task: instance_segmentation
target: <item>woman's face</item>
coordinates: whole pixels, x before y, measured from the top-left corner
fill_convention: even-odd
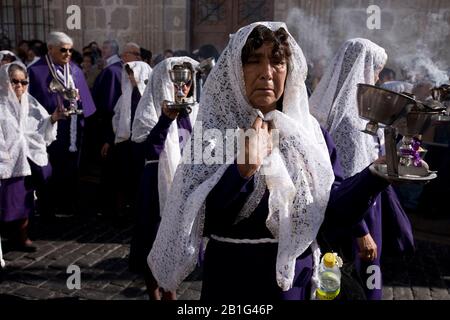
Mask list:
[[[273,44],[269,43],[264,43],[261,47],[254,51],[243,66],[244,79],[247,98],[252,106],[260,110],[264,114],[276,109],[276,104],[283,94],[285,86],[285,82],[287,75],[287,62],[278,58],[274,58],[272,55]]]
[[[83,69],[88,70],[92,68],[92,62],[91,58],[87,57],[83,57],[83,60],[82,65]]]
[[[184,95],[184,97],[187,97],[190,91],[192,85],[192,81],[188,81],[188,82],[184,84],[181,88],[182,91]],[[174,85],[174,88],[177,93],[179,89],[180,88],[176,85]]]
[[[11,85],[18,99],[20,100],[22,95],[26,92],[28,84],[28,82],[26,78],[26,76],[23,71],[17,70],[12,73],[10,80],[11,84]]]

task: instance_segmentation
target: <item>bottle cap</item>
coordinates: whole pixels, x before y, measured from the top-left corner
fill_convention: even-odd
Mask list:
[[[333,268],[335,266],[336,262],[336,258],[334,254],[332,253],[326,253],[323,258],[323,262],[326,267],[329,268]]]

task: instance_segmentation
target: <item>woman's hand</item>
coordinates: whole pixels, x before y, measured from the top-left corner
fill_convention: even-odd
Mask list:
[[[108,143],[106,143],[102,146],[101,151],[101,156],[104,160],[108,155],[110,147],[110,144]]]
[[[168,117],[173,120],[175,120],[179,114],[179,111],[171,109],[167,106],[167,101],[163,101],[162,106],[162,112]]]
[[[243,160],[239,155],[237,165],[240,175],[244,178],[248,178],[254,175],[258,171],[262,164],[264,159],[272,152],[273,143],[272,142],[272,134],[268,123],[263,121],[260,117],[257,117],[251,129],[253,129],[255,134],[251,135],[248,139],[245,140],[245,150],[239,151],[245,155],[245,159],[244,163],[239,163]]]
[[[55,110],[51,116],[51,123],[53,124],[60,120],[67,119],[68,115],[68,111],[62,106],[58,106]]]
[[[362,237],[358,238],[357,237],[357,242],[359,250],[359,254],[360,258],[364,261],[370,262],[375,260],[377,257],[377,246],[370,234],[370,233]]]

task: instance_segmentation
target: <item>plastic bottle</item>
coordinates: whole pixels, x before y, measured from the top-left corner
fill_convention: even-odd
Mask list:
[[[341,274],[337,255],[330,253],[326,253],[323,257],[319,266],[319,287],[316,291],[316,299],[321,300],[333,300],[340,294]]]

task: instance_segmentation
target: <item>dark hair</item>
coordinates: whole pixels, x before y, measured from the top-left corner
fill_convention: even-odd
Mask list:
[[[83,60],[86,56],[87,57],[91,60],[91,64],[94,65],[96,64],[97,57],[92,53],[91,53],[85,52],[87,53],[83,53]]]
[[[273,43],[272,55],[274,58],[285,59],[287,60],[292,54],[288,41],[288,35],[287,31],[283,28],[273,31],[266,27],[262,25],[257,25],[250,34],[242,50],[241,57],[242,64],[246,64],[251,55],[265,43]]]
[[[396,74],[394,70],[387,68],[385,68],[380,72],[379,77],[380,79],[384,79],[387,76],[392,75],[394,79],[396,78]]]
[[[16,64],[12,64],[9,68],[8,70],[8,74],[9,78],[11,78],[14,72],[19,71],[23,72],[26,78],[28,78],[28,74],[26,68],[25,68],[20,65]]]
[[[72,55],[71,60],[79,66],[81,66],[81,65],[83,61],[83,56],[79,51],[75,50],[74,49]]]
[[[140,48],[140,54],[143,61],[149,63],[150,65],[152,58],[152,53],[151,51],[144,48]]]
[[[217,61],[220,55],[218,51],[213,44],[206,44],[202,46],[198,49],[197,56],[199,58],[207,59],[212,57]]]

